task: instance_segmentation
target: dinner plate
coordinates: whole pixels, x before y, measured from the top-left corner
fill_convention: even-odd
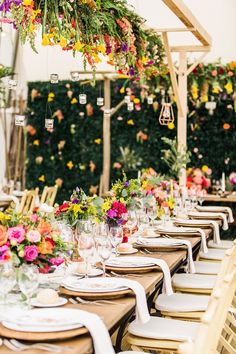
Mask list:
[[[118,252],[119,254],[124,255],[134,254],[138,252],[138,250],[134,248],[132,250],[128,251],[123,251],[125,252],[119,251]]]
[[[32,306],[36,307],[45,308],[50,308],[55,307],[62,306],[68,302],[68,300],[67,299],[63,297],[59,297],[59,299],[56,303],[50,304],[45,304],[38,301],[36,297],[34,300],[33,298],[31,302]]]
[[[123,286],[116,284],[115,279],[99,278],[95,279],[83,279],[79,280],[73,284],[66,284],[66,281],[63,286],[67,289],[70,290],[82,292],[94,292],[92,293],[114,292],[129,289],[125,286]]]
[[[88,277],[95,277],[99,276],[103,274],[103,270],[98,268],[92,268],[90,272],[89,274],[88,272]],[[81,277],[81,276],[84,277],[85,275],[85,273],[80,273],[76,272],[72,274],[77,275]]]
[[[117,258],[110,260],[109,259],[106,263],[106,265],[110,267],[127,268],[133,268],[148,267],[156,265],[152,262],[147,260],[142,260],[142,257],[117,257]]]
[[[9,329],[21,332],[32,332],[36,333],[49,332],[57,332],[68,331],[73,329],[82,328],[83,326],[79,324],[71,325],[66,325],[59,327],[55,327],[54,325],[45,327],[43,326],[36,327],[28,326],[24,326],[13,323],[7,321],[3,321],[2,324],[5,327]]]

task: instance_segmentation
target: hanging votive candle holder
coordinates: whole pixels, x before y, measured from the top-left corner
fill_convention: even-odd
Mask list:
[[[71,79],[74,83],[75,82],[79,81],[79,72],[77,71],[72,71],[71,74]]]
[[[160,114],[159,119],[160,124],[163,125],[167,125],[174,122],[174,116],[173,112],[172,105],[171,103],[163,103]]]
[[[9,90],[13,90],[16,89],[17,85],[17,81],[14,79],[9,79],[8,82],[8,88]]]
[[[18,126],[24,126],[25,124],[25,115],[15,115],[15,125]]]
[[[153,96],[148,96],[147,98],[147,102],[149,105],[153,104]]]
[[[104,104],[104,98],[102,97],[98,97],[97,100],[97,106],[103,106]]]
[[[50,118],[45,118],[45,128],[48,129],[53,129],[54,127],[54,119]]]
[[[133,102],[129,102],[127,105],[128,112],[129,111],[133,111],[134,109],[134,103]]]
[[[53,84],[57,84],[59,81],[59,75],[57,74],[51,74],[50,77],[50,82]]]
[[[85,94],[79,94],[79,103],[82,104],[86,104],[87,102],[87,95]]]
[[[129,95],[126,95],[124,98],[124,100],[126,104],[130,103],[131,99]]]

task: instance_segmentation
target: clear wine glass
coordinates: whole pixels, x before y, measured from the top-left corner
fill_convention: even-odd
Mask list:
[[[204,194],[202,190],[200,192],[199,190],[198,197],[198,201],[200,205],[201,206],[202,206],[204,199]]]
[[[151,218],[151,225],[153,228],[154,224],[154,220],[156,219],[157,215],[157,210],[156,205],[152,205],[154,206],[149,206],[147,209],[147,214],[149,218],[150,220]]]
[[[106,273],[105,262],[110,258],[112,251],[112,246],[110,238],[101,236],[97,238],[96,245],[98,255],[100,258],[102,262],[103,270],[103,277],[107,276],[106,275]]]
[[[16,283],[16,272],[14,267],[12,263],[10,262],[2,262],[4,263],[0,263],[0,294],[3,299],[3,303],[6,304],[7,296],[10,291],[12,291]]]
[[[115,250],[116,257],[117,255],[118,257],[117,246],[121,243],[122,243],[123,236],[123,232],[122,227],[116,226],[114,227],[110,227],[110,240],[112,245]]]
[[[88,278],[88,270],[89,260],[93,257],[95,248],[95,244],[93,236],[93,234],[89,234],[85,233],[82,232],[78,237],[78,251],[80,256],[85,260],[86,264],[85,278]]]
[[[39,283],[39,272],[38,267],[32,264],[24,264],[19,268],[18,275],[18,284],[21,291],[26,297],[26,298],[28,309],[30,309],[31,305],[31,299],[38,287]]]

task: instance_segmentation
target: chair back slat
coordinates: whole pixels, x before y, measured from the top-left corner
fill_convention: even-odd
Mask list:
[[[58,187],[56,185],[51,187],[45,186],[40,200],[41,204],[44,203],[48,204],[49,206],[53,206],[54,204],[57,193]]]
[[[31,191],[25,190],[23,195],[21,201],[18,212],[21,214],[25,215],[33,213],[33,211],[36,205],[36,201],[38,196],[39,189],[37,188],[34,190],[29,190]]]

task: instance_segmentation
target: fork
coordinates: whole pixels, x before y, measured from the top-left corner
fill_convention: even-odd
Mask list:
[[[120,274],[116,273],[113,271],[111,271],[111,274],[117,277],[124,277],[122,278],[129,277],[142,277],[142,275],[138,274],[129,273],[131,274],[127,273],[128,274]]]
[[[48,343],[36,343],[28,345],[24,344],[19,341],[14,339],[9,339],[10,343],[22,350],[26,350],[32,348],[36,348],[44,350],[59,352],[66,350],[72,350],[73,348],[66,346],[62,347],[60,346]]]
[[[115,305],[116,304],[120,304],[119,302],[106,300],[100,299],[102,300],[97,300],[93,301],[85,300],[79,297],[76,297],[76,300],[82,304],[93,304],[102,305],[103,303],[106,304],[111,304]]]

